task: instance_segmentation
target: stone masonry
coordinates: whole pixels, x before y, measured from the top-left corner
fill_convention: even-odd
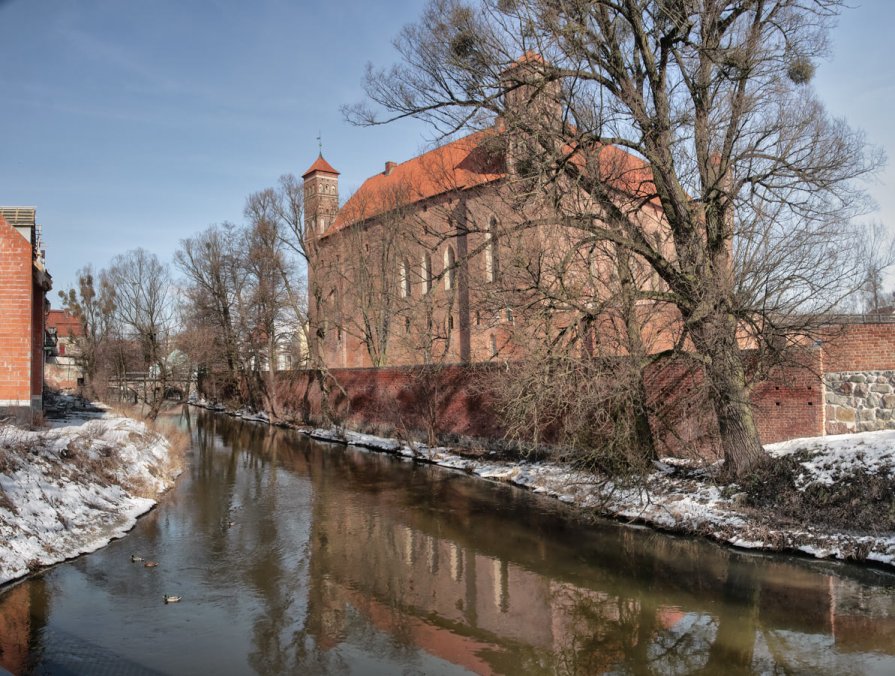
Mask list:
[[[825,393],[826,433],[830,434],[895,429],[895,370],[863,371],[825,373]]]

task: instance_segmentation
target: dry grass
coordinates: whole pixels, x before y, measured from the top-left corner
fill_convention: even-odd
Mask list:
[[[124,404],[109,405],[110,412],[116,415],[142,421],[152,433],[156,434],[166,439],[169,445],[168,458],[164,466],[160,467],[157,476],[166,479],[179,473],[182,469],[186,452],[191,446],[192,441],[188,433],[183,430],[172,420],[162,415],[154,420],[148,419],[145,414],[144,407]],[[129,489],[141,497],[156,498],[155,492],[141,481],[134,481],[129,484]]]
[[[810,459],[810,455],[803,451],[769,461],[757,469],[742,485],[747,494],[746,503],[778,519],[802,525],[811,525],[872,533],[895,530],[895,481],[886,469],[873,474],[859,468],[838,478],[831,486],[816,482],[798,490],[797,478],[805,471],[801,464]]]
[[[163,470],[168,476],[178,473],[182,470],[186,452],[190,449],[192,442],[190,435],[173,421],[165,418],[160,418],[150,423],[150,429],[164,437],[169,444],[168,460]]]

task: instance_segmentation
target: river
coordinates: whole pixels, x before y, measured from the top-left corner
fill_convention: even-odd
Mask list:
[[[554,500],[447,470],[310,440],[296,433],[193,410],[183,416],[194,440],[187,468],[175,487],[126,537],[101,550],[53,568],[0,595],[0,666],[16,674],[457,674],[736,673],[895,674],[895,574],[863,567],[738,551],[702,541],[584,517]],[[135,553],[160,564],[152,569],[130,560]],[[179,603],[165,604],[164,595],[182,595]]]

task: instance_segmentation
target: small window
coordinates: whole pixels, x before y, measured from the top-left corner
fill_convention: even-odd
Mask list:
[[[449,315],[448,318],[448,329],[449,331],[453,331],[454,325],[454,320],[453,315]]]
[[[492,358],[496,358],[498,354],[496,338],[494,334],[490,334],[490,352]]]
[[[410,318],[405,318],[404,327],[405,331],[405,335],[410,333],[411,326],[411,322]]]

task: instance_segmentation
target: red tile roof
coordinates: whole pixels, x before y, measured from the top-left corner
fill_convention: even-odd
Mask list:
[[[391,167],[387,174],[383,172],[368,178],[343,206],[328,232],[334,232],[349,224],[365,220],[391,210],[451,191],[466,189],[502,178],[507,174],[502,153],[496,143],[488,143],[499,140],[493,130],[476,132],[446,144],[407,161]]]
[[[325,235],[331,234],[351,224],[363,221],[393,210],[451,191],[462,190],[485,184],[505,177],[507,173],[499,129],[491,128],[465,136],[400,164],[390,163],[386,171],[368,178],[343,206]],[[604,146],[588,160],[585,153],[571,152],[571,162],[584,173],[594,172],[618,191],[655,205],[655,189],[650,168],[645,161],[615,146]]]
[[[332,167],[323,157],[321,153],[307,171],[302,174],[302,178],[305,178],[312,173],[318,171],[335,175],[339,175],[339,172]]]

